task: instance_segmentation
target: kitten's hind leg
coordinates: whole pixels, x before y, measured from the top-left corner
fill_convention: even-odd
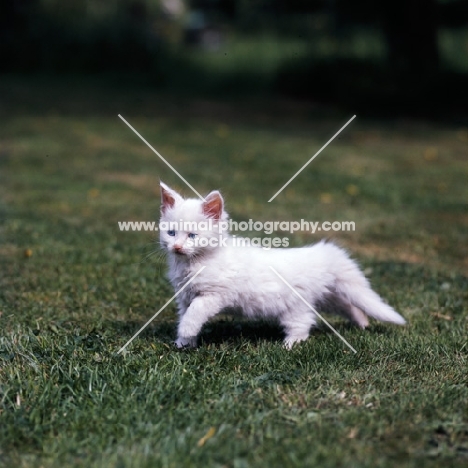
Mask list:
[[[335,313],[349,320],[356,325],[363,329],[369,325],[369,321],[367,316],[361,309],[347,301],[337,296],[328,299],[328,311]]]
[[[207,321],[218,313],[222,308],[219,299],[213,296],[197,296],[192,302],[185,313],[180,318],[178,329],[178,336],[175,343],[178,348],[189,347],[195,347],[197,343],[197,337],[200,332],[202,327]]]
[[[350,320],[361,328],[363,329],[365,328],[369,325],[369,321],[367,316],[361,309],[356,306],[352,305],[351,303],[348,310]]]
[[[280,318],[280,322],[284,329],[286,336],[284,340],[284,345],[287,349],[291,349],[294,344],[308,339],[311,327],[316,324],[316,320],[315,315],[309,309],[296,309],[294,313],[290,313]]]

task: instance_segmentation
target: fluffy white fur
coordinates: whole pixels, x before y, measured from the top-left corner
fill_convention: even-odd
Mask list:
[[[308,338],[310,329],[317,323],[317,317],[275,274],[268,266],[272,266],[310,305],[318,308],[324,305],[330,310],[344,316],[363,329],[368,325],[368,316],[381,321],[403,325],[406,321],[374,292],[356,263],[342,249],[331,243],[322,241],[315,245],[298,248],[266,250],[260,247],[237,247],[232,245],[232,238],[226,231],[221,234],[227,241],[227,247],[201,247],[195,245],[188,232],[170,232],[161,230],[160,236],[161,244],[168,251],[169,278],[176,292],[204,266],[206,267],[177,298],[179,321],[176,345],[180,347],[196,346],[197,336],[205,322],[226,308],[237,308],[248,318],[273,318],[279,321],[285,332],[285,346],[289,348],[294,344]],[[189,221],[224,220],[228,219],[221,194],[216,191],[210,193],[205,200],[185,199],[161,182],[161,221],[171,222]],[[219,231],[214,229],[195,232],[198,238],[219,238]]]

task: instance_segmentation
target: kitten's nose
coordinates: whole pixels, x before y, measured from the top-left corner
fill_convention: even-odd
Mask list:
[[[182,246],[180,245],[176,245],[178,244],[174,245],[174,250],[177,252],[181,252],[182,250]]]

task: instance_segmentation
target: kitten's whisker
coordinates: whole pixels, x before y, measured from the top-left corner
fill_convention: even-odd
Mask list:
[[[160,245],[155,249],[145,254],[141,254],[143,255],[143,257],[140,262],[136,263],[138,264],[142,264],[144,263],[152,257],[156,255],[156,259],[158,263],[162,261],[165,257],[166,253],[163,247],[159,241],[157,242]],[[154,243],[150,243],[152,244],[145,244],[148,245],[153,245],[154,247]]]

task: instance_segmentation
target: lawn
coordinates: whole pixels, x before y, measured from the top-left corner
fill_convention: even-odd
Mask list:
[[[58,81],[5,77],[0,80],[0,218],[0,465],[11,467],[262,467],[344,466],[349,467],[466,466],[468,459],[468,294],[467,127],[404,120],[377,121],[359,117],[270,204],[269,198],[352,116],[335,110],[286,101],[185,99],[161,94],[143,85],[121,86],[83,80]],[[117,221],[158,219],[160,179],[190,197],[191,191],[116,116],[120,113],[202,193],[220,188],[234,220],[274,220],[355,221],[356,231],[327,234],[358,258],[375,289],[409,321],[404,328],[373,323],[365,332],[335,318],[331,322],[359,352],[355,356],[325,327],[315,330],[308,341],[288,351],[283,348],[278,326],[223,318],[205,326],[198,349],[180,352],[173,347],[176,323],[173,303],[120,356],[115,353],[173,294],[165,276],[165,259],[157,250],[154,232],[119,232]],[[297,233],[289,238],[293,246],[317,242],[324,234]]]

